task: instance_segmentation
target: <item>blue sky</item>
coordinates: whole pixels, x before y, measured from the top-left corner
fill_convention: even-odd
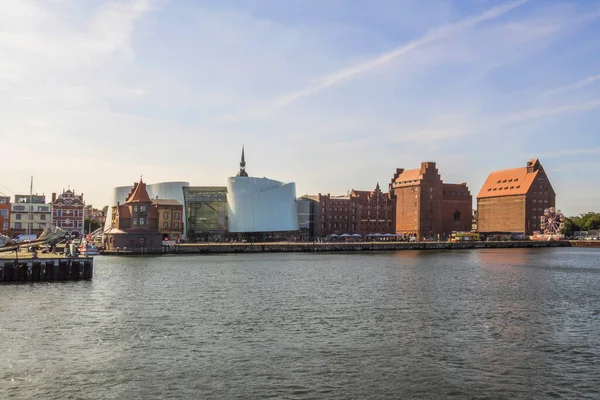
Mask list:
[[[369,190],[379,181],[385,188],[396,168],[416,169],[421,161],[436,161],[444,182],[467,182],[475,198],[489,171],[523,166],[529,158],[539,157],[557,193],[557,205],[568,215],[600,210],[600,158],[600,1],[582,0],[497,1],[493,0],[394,0],[366,1],[334,0],[125,0],[119,1],[39,0],[8,0],[0,19],[0,129],[4,163],[0,179],[0,193],[29,192],[29,176],[34,175],[34,191],[48,194],[69,187],[84,193],[87,202],[100,206],[108,203],[112,186],[129,185],[143,174],[147,183],[182,179],[194,185],[222,185],[238,168],[240,148],[245,143],[249,174],[296,182],[298,195],[321,193],[343,194],[352,189]]]

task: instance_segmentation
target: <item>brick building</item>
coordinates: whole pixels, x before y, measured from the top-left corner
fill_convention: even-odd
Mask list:
[[[477,222],[479,233],[500,233],[518,235],[531,235],[540,229],[540,219],[546,208],[555,207],[556,195],[544,170],[538,159],[531,159],[524,167],[495,171],[489,175],[477,197]]]
[[[182,219],[183,211],[183,205],[178,201],[174,199],[157,199],[153,201],[153,205],[157,208],[158,216],[158,228],[164,238],[175,241],[182,238],[183,228],[183,223]]]
[[[10,223],[10,214],[11,210],[10,197],[6,196],[0,196],[0,233],[5,235],[9,235]]]
[[[420,168],[411,170],[397,169],[390,183],[390,191],[395,199],[396,212],[395,219],[395,230],[398,234],[429,238],[438,238],[445,239],[453,231],[471,231],[471,221],[472,197],[466,183],[456,184],[447,184],[442,181],[435,162],[422,162]]]
[[[336,196],[326,195],[319,193],[318,195],[302,197],[311,199],[318,204],[314,208],[314,237],[321,237],[333,234],[341,235],[342,234],[351,234],[356,233],[356,201],[348,195],[344,196]]]
[[[356,222],[355,231],[363,236],[369,234],[378,233],[382,234],[389,233],[395,233],[395,199],[389,192],[385,193],[380,190],[379,182],[373,191],[363,191],[351,190],[350,197],[356,204]]]
[[[458,184],[443,183],[442,209],[442,221],[443,232],[446,236],[450,235],[452,231],[468,232],[472,230],[473,226],[473,199],[466,182]]]
[[[84,232],[85,204],[83,198],[83,194],[79,195],[75,194],[75,192],[69,189],[63,192],[57,196],[56,193],[52,193],[52,212],[51,223],[52,225],[60,228],[73,237],[80,237]]]
[[[104,237],[104,247],[108,250],[122,249],[127,248],[127,250],[137,252],[159,252],[162,247],[162,235],[158,228],[158,209],[153,203],[148,194],[145,183],[140,179],[140,183],[135,183],[133,188],[126,198],[125,204],[118,203],[112,209],[112,227],[105,232]]]
[[[306,226],[307,233],[315,237],[321,237],[333,234],[359,234],[363,236],[375,233],[395,233],[395,201],[391,194],[382,192],[378,183],[373,191],[352,190],[348,195],[335,196],[320,194],[301,197],[304,211],[299,216],[299,222],[302,226]],[[311,204],[304,204],[307,200]]]

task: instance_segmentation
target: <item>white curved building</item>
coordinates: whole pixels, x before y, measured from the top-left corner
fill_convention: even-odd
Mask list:
[[[228,232],[260,232],[293,231],[298,230],[298,222],[295,202],[296,194],[295,183],[285,183],[265,178],[258,178],[243,176],[227,178],[228,224]]]
[[[183,187],[189,187],[189,182],[159,182],[161,183],[147,184],[146,187],[148,194],[152,199],[174,199],[180,202],[183,206],[183,231],[185,237],[186,227],[186,212]],[[127,195],[132,191],[133,185],[129,186],[114,187],[112,194],[104,229],[105,231],[110,228],[112,224],[111,217],[112,207],[116,206],[118,202],[121,204],[125,203]]]
[[[296,196],[295,183],[285,183],[265,178],[250,178],[245,170],[246,162],[243,147],[239,171],[236,177],[227,178],[228,232],[263,232],[294,231],[298,230],[298,224],[295,200]]]

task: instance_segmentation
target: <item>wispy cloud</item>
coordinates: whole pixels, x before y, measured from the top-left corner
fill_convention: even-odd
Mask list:
[[[408,133],[396,137],[391,141],[400,143],[405,142],[422,143],[435,142],[441,140],[448,140],[471,135],[488,133],[497,131],[499,129],[523,124],[544,118],[558,118],[572,113],[583,112],[595,109],[600,108],[600,99],[586,102],[567,104],[531,109],[503,115],[494,115],[487,117],[483,117],[475,115],[464,115],[461,117],[455,116],[450,120],[444,119],[436,121],[423,127],[412,130],[404,131]]]
[[[575,89],[581,88],[592,84],[600,79],[600,74],[591,76],[577,82],[546,91],[542,93],[543,96],[547,96],[554,95]]]
[[[335,72],[320,79],[320,82],[311,87],[279,97],[265,107],[252,110],[247,114],[251,117],[259,117],[267,115],[289,105],[302,98],[312,95],[325,89],[341,83],[356,76],[370,71],[380,67],[404,55],[409,52],[435,41],[448,37],[460,31],[468,29],[487,21],[497,18],[530,1],[531,0],[518,0],[491,9],[479,15],[464,19],[454,24],[438,27],[429,31],[423,36],[419,38],[408,42],[392,50],[372,59],[350,67]]]

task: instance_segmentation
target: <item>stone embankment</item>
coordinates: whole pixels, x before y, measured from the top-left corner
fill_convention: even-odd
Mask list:
[[[600,241],[596,240],[590,241],[592,240],[578,240],[576,241],[570,241],[571,246],[574,247],[581,247],[596,248],[600,248]]]
[[[570,241],[550,241],[546,242],[538,241],[499,241],[497,242],[331,242],[323,243],[313,242],[287,242],[265,243],[205,243],[183,244],[163,247],[162,253],[177,254],[208,254],[231,253],[261,253],[284,252],[360,252],[383,251],[418,250],[442,250],[465,249],[506,248],[531,248],[554,247],[571,247]],[[102,253],[108,255],[124,255],[137,253],[124,250]]]

